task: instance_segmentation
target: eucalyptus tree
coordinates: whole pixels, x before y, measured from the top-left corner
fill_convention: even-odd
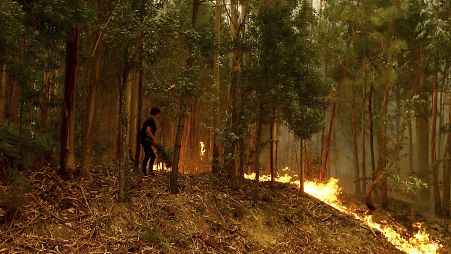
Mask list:
[[[9,90],[8,83],[8,69],[15,62],[14,60],[15,52],[17,52],[17,42],[24,29],[22,20],[24,13],[19,3],[9,0],[2,0],[0,3],[0,23],[2,23],[2,28],[0,31],[0,41],[3,41],[0,45],[0,121],[6,120],[7,99]]]
[[[249,51],[246,63],[246,77],[253,88],[256,99],[258,114],[256,114],[257,130],[255,169],[258,177],[262,126],[268,111],[273,109],[279,112],[280,118],[299,139],[309,139],[312,135],[320,130],[323,125],[323,115],[326,105],[326,97],[329,92],[329,87],[320,79],[317,71],[318,63],[316,59],[317,50],[312,43],[311,29],[314,19],[313,12],[308,1],[273,1],[269,3],[261,3],[251,17],[248,39]]]

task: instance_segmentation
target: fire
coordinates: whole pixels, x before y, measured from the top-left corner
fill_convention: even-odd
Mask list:
[[[421,223],[415,223],[413,227],[418,228],[418,232],[408,239],[402,236],[398,231],[405,231],[401,225],[383,225],[372,220],[372,216],[366,215],[361,215],[353,211],[349,208],[342,204],[338,197],[341,193],[341,189],[338,184],[338,179],[332,178],[326,183],[320,183],[309,181],[304,181],[304,191],[309,194],[326,203],[338,210],[351,216],[365,224],[372,229],[379,232],[391,243],[398,249],[407,253],[417,254],[424,253],[438,253],[443,246],[443,245],[436,241],[432,240],[428,234],[421,227]],[[299,188],[300,184],[299,180],[292,180],[291,176],[286,174],[275,178],[275,181],[285,183],[293,184]],[[265,175],[260,177],[260,181],[270,181],[272,177]],[[249,175],[245,175],[245,179],[255,179],[255,173]]]
[[[201,160],[202,160],[204,156],[206,151],[205,146],[205,145],[201,140],[200,144],[201,148],[200,147],[200,152]]]

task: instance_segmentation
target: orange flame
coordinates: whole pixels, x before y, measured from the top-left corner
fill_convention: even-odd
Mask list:
[[[345,213],[364,223],[371,228],[381,233],[391,243],[398,249],[407,253],[417,254],[422,253],[435,254],[444,246],[437,241],[432,240],[428,234],[421,227],[421,223],[415,223],[414,227],[418,228],[418,232],[408,239],[405,238],[395,230],[397,229],[401,231],[402,227],[397,225],[393,226],[389,225],[383,225],[372,220],[372,216],[364,215],[360,215],[354,212],[349,208],[342,204],[338,197],[341,193],[341,189],[338,184],[338,179],[332,178],[326,183],[320,183],[309,181],[304,181],[304,191],[307,193],[328,204],[341,212]],[[285,174],[284,176],[280,176],[275,178],[277,182],[293,184],[299,188],[300,184],[299,180],[293,182],[291,176]],[[260,181],[270,181],[271,177],[266,175],[260,177]],[[255,173],[249,175],[245,175],[245,179],[255,179]]]
[[[205,145],[201,140],[200,144],[201,148],[200,147],[200,152],[201,160],[202,160],[204,156],[206,151],[205,146]]]

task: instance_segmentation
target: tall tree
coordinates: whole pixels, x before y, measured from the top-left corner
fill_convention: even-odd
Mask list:
[[[75,107],[77,76],[78,53],[80,36],[79,29],[74,27],[72,37],[66,43],[66,63],[64,93],[64,99],[61,131],[60,154],[60,173],[63,175],[70,175],[74,173],[75,169],[75,145],[74,141],[75,137]]]

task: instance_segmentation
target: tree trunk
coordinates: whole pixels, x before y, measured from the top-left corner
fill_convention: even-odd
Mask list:
[[[300,161],[299,168],[300,170],[299,175],[300,187],[299,189],[301,194],[305,193],[304,192],[304,174],[305,170],[304,155],[304,143],[305,141],[301,139],[299,143],[300,149]]]
[[[423,180],[429,184],[430,183],[429,178],[428,172],[429,168],[429,135],[428,112],[428,108],[426,102],[428,98],[426,92],[426,86],[424,68],[420,71],[419,84],[419,88],[418,93],[420,97],[424,102],[420,102],[417,106],[416,110],[418,115],[416,119],[417,149],[417,162],[419,174]],[[421,190],[420,195],[421,201],[427,202],[426,201],[430,200],[430,187]]]
[[[102,35],[100,31],[96,35],[95,42],[93,50],[93,60],[92,64],[91,77],[87,99],[86,103],[85,118],[84,117],[85,124],[82,143],[82,157],[81,174],[86,177],[90,177],[90,171],[92,163],[92,146],[94,134],[94,124],[96,111],[96,107],[97,89],[99,85],[100,79],[101,57],[100,50],[102,47]],[[103,0],[98,0],[98,8],[99,16],[103,11],[104,4]],[[100,23],[100,17],[97,22]]]
[[[438,75],[436,71],[432,77],[432,117],[431,130],[432,130],[430,143],[432,168],[434,197],[435,212],[438,216],[442,213],[442,209],[440,192],[439,179],[439,168],[436,159],[436,131],[437,125],[436,127],[437,113],[437,98],[438,88],[437,90]]]
[[[259,107],[259,114],[258,118],[257,129],[255,149],[255,157],[254,166],[256,175],[255,179],[258,184],[260,173],[260,161],[261,145],[263,121],[263,104],[264,103],[260,102]]]
[[[443,212],[445,216],[445,219],[449,219],[451,214],[450,213],[451,204],[450,203],[450,193],[451,187],[450,189],[451,181],[451,133],[449,130],[447,136],[447,141],[443,171],[443,181],[444,185],[443,192],[443,200],[442,204],[443,208]],[[449,117],[449,121],[451,121],[451,95],[449,98],[449,107],[448,111]]]
[[[135,139],[136,139],[135,143],[136,147],[135,150],[134,165],[134,169],[138,171],[139,166],[140,162],[140,150],[141,146],[140,139],[140,133],[142,114],[142,107],[143,79],[143,52],[142,45],[140,46],[139,61],[139,78],[138,83],[137,100],[137,114],[136,119],[137,117],[136,126],[136,134]]]
[[[172,169],[170,176],[170,191],[172,194],[176,194],[179,192],[178,187],[177,178],[178,180],[179,165],[181,150],[182,137],[184,128],[185,120],[185,112],[186,108],[185,103],[182,98],[182,100],[180,104],[180,109],[177,127],[175,143],[174,149],[174,153]]]
[[[269,165],[271,180],[271,186],[275,185],[274,184],[274,142],[275,138],[274,137],[275,117],[275,111],[273,106],[272,115],[273,113],[272,119],[270,123],[270,133],[269,138],[270,144]]]
[[[380,123],[381,128],[380,133],[381,137],[380,152],[378,164],[378,172],[384,172],[387,168],[387,126],[388,118],[387,120],[388,103],[389,97],[390,87],[387,83],[385,89],[383,101],[381,113],[381,125]],[[388,205],[388,201],[387,186],[386,177],[384,173],[380,173],[383,174],[381,185],[381,197],[382,207],[387,209]]]
[[[352,97],[351,99],[352,117],[351,121],[352,127],[353,151],[354,162],[355,180],[354,178],[355,188],[355,194],[358,196],[362,195],[361,194],[360,174],[359,161],[358,155],[357,134],[357,123],[356,118],[357,110],[355,94],[354,87],[352,87]]]
[[[362,152],[362,164],[361,162],[362,168],[363,190],[367,190],[367,183],[366,162],[366,131],[365,122],[366,112],[365,108],[366,96],[366,69],[365,71],[365,75],[363,87],[363,92],[361,108],[361,126]]]
[[[75,109],[76,87],[78,55],[79,41],[79,28],[74,28],[71,40],[66,42],[66,66],[65,75],[64,98],[61,132],[60,155],[60,166],[59,173],[65,176],[71,176],[75,171],[74,145],[75,125]]]
[[[218,144],[219,140],[217,128],[219,128],[220,124],[220,89],[220,72],[219,49],[221,41],[221,0],[216,0],[215,13],[215,44],[216,42],[214,53],[214,89],[216,97],[214,101],[214,117],[213,140],[212,168],[212,172],[215,173],[219,172],[219,148]]]
[[[118,181],[119,188],[118,199],[119,202],[124,202],[126,198],[126,179],[125,179],[127,171],[126,163],[127,157],[126,143],[127,137],[127,124],[128,122],[126,110],[126,92],[128,84],[128,79],[130,71],[128,67],[124,67],[122,79],[119,96],[119,116],[118,127],[117,148],[118,146],[117,156],[119,160]]]
[[[52,76],[51,71],[46,70],[44,73],[43,83],[44,85],[43,90],[43,94],[42,103],[40,107],[41,111],[41,121],[42,129],[44,130],[46,137],[48,137],[49,125],[48,127],[49,121],[49,108],[51,97],[51,74]]]
[[[0,70],[0,121],[4,121],[6,116],[6,112],[7,92],[7,79],[6,64],[0,64],[1,69]]]
[[[376,175],[375,154],[374,149],[374,128],[373,119],[373,117],[374,119],[372,107],[373,108],[372,104],[374,88],[373,84],[371,84],[370,87],[368,104],[369,120],[370,140],[370,153],[371,157],[372,175],[372,179],[374,182]]]
[[[329,155],[330,147],[332,138],[332,134],[333,126],[336,114],[337,102],[338,101],[334,100],[332,105],[330,118],[329,123],[327,138],[325,145],[324,154],[323,156],[321,168],[320,167],[319,181],[324,181],[327,168],[327,164]]]

